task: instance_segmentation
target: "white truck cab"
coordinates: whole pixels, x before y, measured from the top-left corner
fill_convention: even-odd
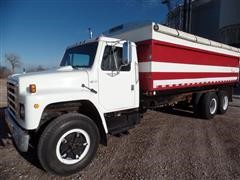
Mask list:
[[[6,110],[6,117],[18,149],[24,152],[28,151],[29,144],[37,148],[40,161],[45,169],[56,174],[68,174],[74,172],[76,164],[80,169],[89,163],[95,153],[99,140],[106,143],[106,133],[118,133],[126,130],[132,127],[138,122],[139,92],[138,67],[136,48],[135,43],[112,38],[100,37],[96,39],[77,44],[67,48],[59,68],[49,71],[16,75],[9,77],[8,84],[8,98],[9,106]],[[79,136],[79,138],[73,137],[79,142],[75,144],[71,136]],[[61,148],[69,148],[67,152],[63,152]],[[122,114],[126,114],[124,120],[119,121],[119,118],[124,119]],[[79,122],[88,126],[83,128]],[[75,126],[76,119],[81,119]],[[86,151],[78,149],[84,148],[84,142]],[[52,161],[58,162],[52,166]],[[50,155],[45,153],[51,151]],[[53,123],[54,122],[60,123],[60,125]],[[64,167],[65,171],[60,171]],[[67,141],[71,141],[69,145]]]

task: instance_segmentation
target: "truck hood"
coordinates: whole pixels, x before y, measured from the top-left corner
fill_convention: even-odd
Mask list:
[[[78,90],[82,89],[82,84],[84,84],[88,87],[88,71],[85,69],[74,69],[70,66],[64,66],[66,67],[62,67],[55,69],[47,71],[38,72],[22,74],[16,74],[9,77],[9,81],[12,81],[19,85],[19,93],[21,94],[28,93],[28,88],[30,84],[34,84],[36,85],[37,93],[47,91],[49,92],[53,90],[54,91],[60,91]]]

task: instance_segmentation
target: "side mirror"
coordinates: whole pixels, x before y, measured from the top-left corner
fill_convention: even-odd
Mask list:
[[[131,45],[130,41],[125,41],[127,42],[124,42],[123,46],[123,50],[122,54],[123,52],[122,57],[122,64],[126,65],[130,64],[132,59],[131,52]]]

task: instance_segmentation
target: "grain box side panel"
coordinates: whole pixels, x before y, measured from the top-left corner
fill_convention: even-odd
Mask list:
[[[139,72],[140,84],[140,89],[145,92],[148,91],[152,91],[153,89],[153,82],[151,70],[151,65],[152,51],[153,41],[151,40],[144,40],[146,41],[142,41],[135,44],[137,44],[137,54],[139,62],[139,68],[140,74]]]
[[[152,43],[152,56],[150,64],[151,64],[151,72],[153,83],[153,89],[156,90],[176,89],[190,87],[197,87],[211,85],[232,83],[237,81],[239,69],[238,70],[239,58],[237,57],[218,53],[189,47],[181,46],[180,45],[153,40]]]

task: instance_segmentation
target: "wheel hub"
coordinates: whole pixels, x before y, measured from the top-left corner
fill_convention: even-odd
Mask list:
[[[228,106],[228,101],[229,103],[228,98],[228,96],[224,96],[223,101],[223,110],[226,110]]]
[[[210,112],[211,114],[215,114],[215,113],[217,109],[217,101],[214,97],[210,102]]]
[[[74,164],[78,162],[83,159],[86,155],[89,149],[90,142],[90,138],[88,134],[84,130],[80,129],[73,129],[69,131],[68,131],[64,134],[62,136],[59,140],[56,147],[56,151],[57,157],[62,163],[69,164]]]

